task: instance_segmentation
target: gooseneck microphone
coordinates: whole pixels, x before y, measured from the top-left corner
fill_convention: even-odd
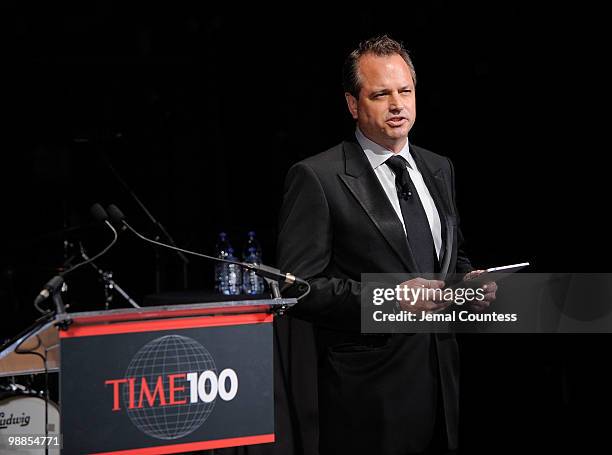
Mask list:
[[[34,301],[34,305],[37,306],[54,293],[60,290],[64,284],[64,280],[61,274],[55,276],[48,281],[43,288],[36,297]]]
[[[91,207],[90,212],[96,220],[104,223],[113,233],[113,239],[106,247],[94,256],[75,265],[57,275],[47,282],[43,288],[38,294],[34,300],[34,304],[40,312],[45,312],[39,309],[39,304],[51,296],[57,295],[64,285],[64,276],[74,271],[82,266],[94,261],[106,253],[116,242],[118,237],[118,233],[110,222],[108,214],[100,204],[96,203]],[[54,299],[56,306],[56,310],[58,314],[65,313],[65,309],[61,303],[61,299]]]
[[[116,205],[112,204],[107,207],[107,211],[113,223],[122,231],[129,230],[139,238],[149,243],[192,255],[219,262],[234,264],[254,272],[259,275],[277,282],[291,285],[297,283],[304,292],[297,300],[304,298],[310,291],[310,284],[306,281],[297,277],[290,273],[284,273],[275,268],[261,264],[254,264],[228,260],[215,257],[165,244],[146,237],[138,232],[127,223],[124,215]]]

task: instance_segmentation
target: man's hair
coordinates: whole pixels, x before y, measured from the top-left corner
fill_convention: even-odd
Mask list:
[[[396,41],[385,34],[385,35],[374,37],[359,43],[358,47],[349,54],[344,63],[343,68],[343,85],[344,91],[349,93],[358,99],[361,88],[361,82],[359,76],[359,69],[358,64],[361,57],[365,55],[370,54],[381,57],[384,56],[399,55],[404,59],[410,70],[414,84],[416,85],[416,75],[413,63],[407,51],[403,46],[401,42]]]

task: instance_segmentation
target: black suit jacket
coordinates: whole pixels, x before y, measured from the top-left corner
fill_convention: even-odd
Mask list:
[[[386,336],[364,335],[360,333],[360,273],[419,273],[401,223],[362,149],[354,137],[322,153],[295,164],[288,172],[279,226],[278,266],[308,280],[311,286],[311,294],[294,307],[293,314],[314,323],[319,359],[319,397],[320,447],[323,453],[364,453],[391,454],[422,450],[432,435],[437,400],[442,399],[450,448],[456,447],[458,416],[458,349],[453,335],[397,334]],[[443,227],[443,252],[440,263],[443,274],[470,271],[472,266],[461,249],[462,240],[455,203],[453,166],[447,158],[411,145],[410,150],[436,204]]]

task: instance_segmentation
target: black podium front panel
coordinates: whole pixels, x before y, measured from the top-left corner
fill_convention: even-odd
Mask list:
[[[61,351],[60,396],[64,454],[99,453],[172,453],[269,442],[274,442],[274,422],[272,316],[261,314],[184,318],[72,327],[61,335]]]

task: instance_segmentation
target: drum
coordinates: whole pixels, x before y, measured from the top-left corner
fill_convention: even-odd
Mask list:
[[[45,435],[45,400],[36,396],[29,396],[25,394],[20,394],[3,398],[0,402],[0,453],[23,454],[45,454],[44,448],[33,448],[25,446],[9,445],[7,436],[25,436],[32,435],[41,436]],[[60,431],[60,419],[59,410],[56,404],[49,400],[48,412],[49,436],[59,435]],[[59,449],[50,449],[49,454],[60,454]]]

